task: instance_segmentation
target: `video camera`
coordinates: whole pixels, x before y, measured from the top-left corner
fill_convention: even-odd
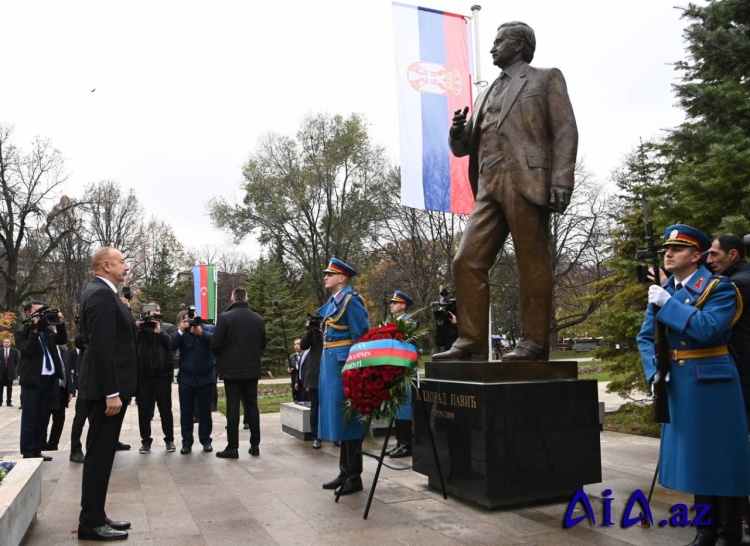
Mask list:
[[[141,324],[140,325],[141,330],[154,330],[158,322],[163,318],[163,314],[156,313],[157,309],[157,304],[144,304],[142,307],[142,311],[139,318]]]
[[[21,323],[31,325],[39,329],[44,329],[51,325],[60,325],[61,323],[59,316],[59,309],[43,306],[33,313]],[[34,324],[34,319],[38,319],[35,325]]]
[[[308,323],[307,328],[309,330],[316,330],[321,328],[323,319],[322,315],[317,314],[313,315],[311,314],[307,314],[307,319]]]
[[[441,286],[439,293],[440,297],[439,301],[431,302],[430,304],[433,309],[433,313],[435,321],[442,321],[446,319],[449,312],[456,316],[457,314],[456,300],[450,292],[445,288]]]
[[[190,305],[187,310],[188,323],[190,327],[200,326],[203,322],[201,316],[197,315],[195,306]]]

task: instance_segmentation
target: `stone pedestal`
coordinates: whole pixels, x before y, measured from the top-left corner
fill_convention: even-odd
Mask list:
[[[438,362],[426,364],[426,375],[414,397],[415,436],[413,443],[414,470],[429,477],[430,487],[441,488],[429,438],[428,427],[432,429],[448,494],[491,508],[569,498],[584,485],[601,481],[598,390],[596,380],[578,380],[576,362],[485,362]]]
[[[7,475],[0,484],[0,544],[12,545],[21,543],[29,527],[36,518],[36,513],[41,501],[42,477],[42,458],[31,458],[14,461],[16,465]]]
[[[313,439],[310,423],[310,415],[311,411],[309,407],[292,403],[282,403],[280,406],[280,419],[282,427],[282,431],[299,439],[307,441]],[[375,436],[384,436],[387,431],[389,422],[382,421],[374,421],[371,428]]]
[[[302,440],[313,440],[310,423],[310,407],[300,405],[293,403],[282,403],[280,406],[280,419],[282,427],[282,431],[295,437]]]

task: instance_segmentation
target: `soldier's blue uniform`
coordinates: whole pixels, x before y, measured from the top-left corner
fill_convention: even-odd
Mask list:
[[[351,346],[355,342],[369,329],[369,320],[367,311],[360,296],[347,285],[317,311],[323,318],[324,349],[322,354],[319,385],[320,408],[318,438],[333,441],[361,439],[364,431],[362,426],[355,418],[345,424],[343,414],[345,398],[341,374]]]
[[[686,285],[676,290],[674,276],[670,277],[663,287],[671,296],[656,315],[657,320],[667,326],[668,345],[670,350],[669,378],[667,389],[671,422],[662,426],[659,468],[659,483],[665,487],[699,495],[712,495],[724,497],[738,497],[750,494],[750,445],[748,441],[746,415],[736,366],[727,349],[731,327],[741,312],[737,290],[728,279],[713,274],[701,265],[687,281]],[[637,338],[646,377],[651,383],[657,370],[654,359],[654,313],[649,304],[643,325]],[[665,245],[671,245],[668,235]],[[689,227],[678,226],[681,231]]]
[[[398,420],[406,420],[410,421],[413,419],[412,408],[412,394],[410,389],[408,392],[409,402],[400,406],[395,417]],[[396,318],[400,320],[414,322],[409,313],[406,313]]]

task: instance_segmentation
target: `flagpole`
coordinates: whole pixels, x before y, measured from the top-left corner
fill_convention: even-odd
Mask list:
[[[476,4],[471,7],[472,16],[473,36],[474,66],[474,85],[478,88],[486,84],[481,77],[481,70],[479,46],[480,42],[479,37],[479,11],[481,10],[481,6]]]

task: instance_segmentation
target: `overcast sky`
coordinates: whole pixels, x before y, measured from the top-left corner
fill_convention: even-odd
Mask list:
[[[241,168],[265,132],[293,135],[305,114],[324,112],[346,115],[358,111],[367,117],[374,142],[385,147],[394,163],[398,163],[398,133],[391,4],[389,0],[288,0],[284,2],[215,1],[68,1],[0,0],[3,58],[0,75],[0,122],[15,124],[16,143],[26,148],[35,135],[46,137],[65,155],[71,176],[64,191],[78,197],[89,182],[110,179],[135,190],[147,217],[153,216],[171,224],[186,247],[227,243],[228,236],[211,227],[205,208],[207,197],[221,195],[232,201],[240,198]],[[482,79],[497,77],[489,52],[498,24],[520,19],[534,28],[538,42],[533,66],[561,68],[566,78],[580,131],[579,155],[598,180],[605,181],[639,139],[655,137],[684,120],[671,90],[679,75],[670,64],[685,57],[682,35],[685,23],[673,0],[574,0],[568,3],[554,0],[492,1],[483,6],[479,18]],[[422,6],[469,15],[472,3],[453,0],[434,0]],[[251,237],[241,247],[246,254],[258,254]]]

